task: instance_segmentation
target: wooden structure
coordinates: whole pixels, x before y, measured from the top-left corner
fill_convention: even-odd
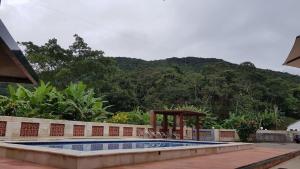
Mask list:
[[[294,44],[285,62],[284,61],[284,65],[286,65],[294,67],[300,68],[300,36],[296,37]]]
[[[37,84],[38,78],[36,74],[18,46],[16,42],[12,37],[0,19],[0,82],[9,82],[24,83],[28,83]]]
[[[200,117],[206,116],[205,115],[205,114],[200,112],[196,112],[184,110],[154,110],[150,112],[150,123],[152,124],[154,132],[156,132],[157,128],[156,118],[158,114],[162,114],[163,115],[163,119],[162,128],[164,132],[167,132],[168,130],[168,116],[173,116],[173,127],[172,132],[176,132],[176,125],[177,117],[179,117],[179,123],[180,129],[179,131],[180,135],[180,139],[183,139],[184,137],[184,129],[183,131],[184,125],[184,117],[186,116],[190,116],[195,117],[196,121],[196,130],[197,140],[201,139],[200,138],[199,134],[200,124]]]

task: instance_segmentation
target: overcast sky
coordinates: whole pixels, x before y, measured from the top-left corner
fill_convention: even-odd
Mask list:
[[[296,36],[300,34],[300,0],[295,0],[2,0],[0,11],[1,18],[17,41],[32,41],[38,44],[43,44],[50,38],[56,37],[62,46],[67,47],[74,41],[72,35],[76,33],[83,37],[92,48],[104,50],[106,55],[130,57],[152,60],[174,57],[183,57],[187,56],[220,58],[235,63],[250,61],[254,63],[257,67],[300,74],[300,69],[292,68],[282,65],[291,48]]]

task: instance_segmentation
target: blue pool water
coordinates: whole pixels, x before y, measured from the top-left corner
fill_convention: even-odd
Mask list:
[[[124,140],[120,140],[118,141],[79,141],[57,142],[30,142],[14,143],[17,144],[46,147],[51,148],[68,149],[80,151],[97,151],[106,150],[127,149],[142,149],[149,148],[170,147],[194,146],[201,146],[209,144],[222,144],[224,143],[210,142],[204,142],[182,141],[173,141],[165,140],[167,141],[159,140],[138,140],[130,141]]]

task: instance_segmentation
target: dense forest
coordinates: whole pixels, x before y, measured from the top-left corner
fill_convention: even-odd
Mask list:
[[[96,95],[107,101],[106,106],[110,105],[107,110],[110,112],[127,112],[137,109],[145,111],[153,109],[161,109],[167,107],[174,107],[182,105],[191,105],[204,108],[210,112],[220,120],[226,119],[232,113],[246,114],[249,113],[261,113],[276,107],[282,116],[290,117],[295,119],[300,117],[300,77],[291,74],[256,68],[251,62],[246,62],[239,64],[233,64],[220,59],[192,57],[178,58],[170,58],[162,60],[148,61],[137,59],[121,57],[113,57],[105,56],[104,51],[91,49],[81,36],[74,35],[74,41],[67,49],[60,46],[57,39],[51,39],[46,43],[42,45],[37,45],[31,42],[22,42],[21,44],[25,49],[25,53],[27,58],[37,73],[40,79],[45,82],[49,82],[58,89],[65,89],[70,83],[83,82],[89,88],[93,88]]]

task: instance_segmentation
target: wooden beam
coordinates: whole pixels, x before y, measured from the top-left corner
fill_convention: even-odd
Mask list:
[[[163,117],[163,131],[166,133],[168,130],[168,118],[166,114],[164,114]]]
[[[173,115],[173,127],[172,131],[175,132],[176,132],[176,122],[177,118],[176,120],[176,115]]]
[[[12,82],[16,82],[16,78],[20,78],[22,84],[23,83],[29,82],[33,84],[37,84],[38,80],[37,74],[34,71],[32,67],[29,63],[26,58],[23,54],[17,43],[12,37],[5,26],[1,20],[0,21],[0,54],[2,57],[8,58],[13,63],[12,67],[5,68],[7,69],[11,69],[11,71],[7,74],[2,74],[2,76],[7,76],[12,77]],[[16,76],[11,74],[18,73],[18,75]],[[27,78],[27,80],[21,80],[25,78]],[[4,69],[0,70],[3,71],[0,73],[3,73]],[[11,80],[6,78],[5,81],[9,80]],[[3,58],[1,60],[1,62],[3,62]]]
[[[156,120],[156,113],[153,113],[153,129],[155,134],[156,134],[156,130],[157,126],[155,125],[157,125]]]
[[[184,137],[183,133],[184,135],[183,131],[184,133],[183,126],[184,126],[183,121],[183,113],[180,113],[180,138],[182,141]]]
[[[199,123],[199,116],[196,116],[196,137],[198,142],[200,140],[199,129],[200,128]]]
[[[20,78],[16,77],[4,76],[0,76],[0,82],[7,82],[22,83],[31,83],[31,81],[27,78]]]
[[[177,116],[175,115],[173,115],[173,120],[172,133],[172,138],[175,139],[176,139],[176,136],[173,135],[175,134],[175,135],[177,134],[176,127],[177,123],[176,125],[177,120]]]

